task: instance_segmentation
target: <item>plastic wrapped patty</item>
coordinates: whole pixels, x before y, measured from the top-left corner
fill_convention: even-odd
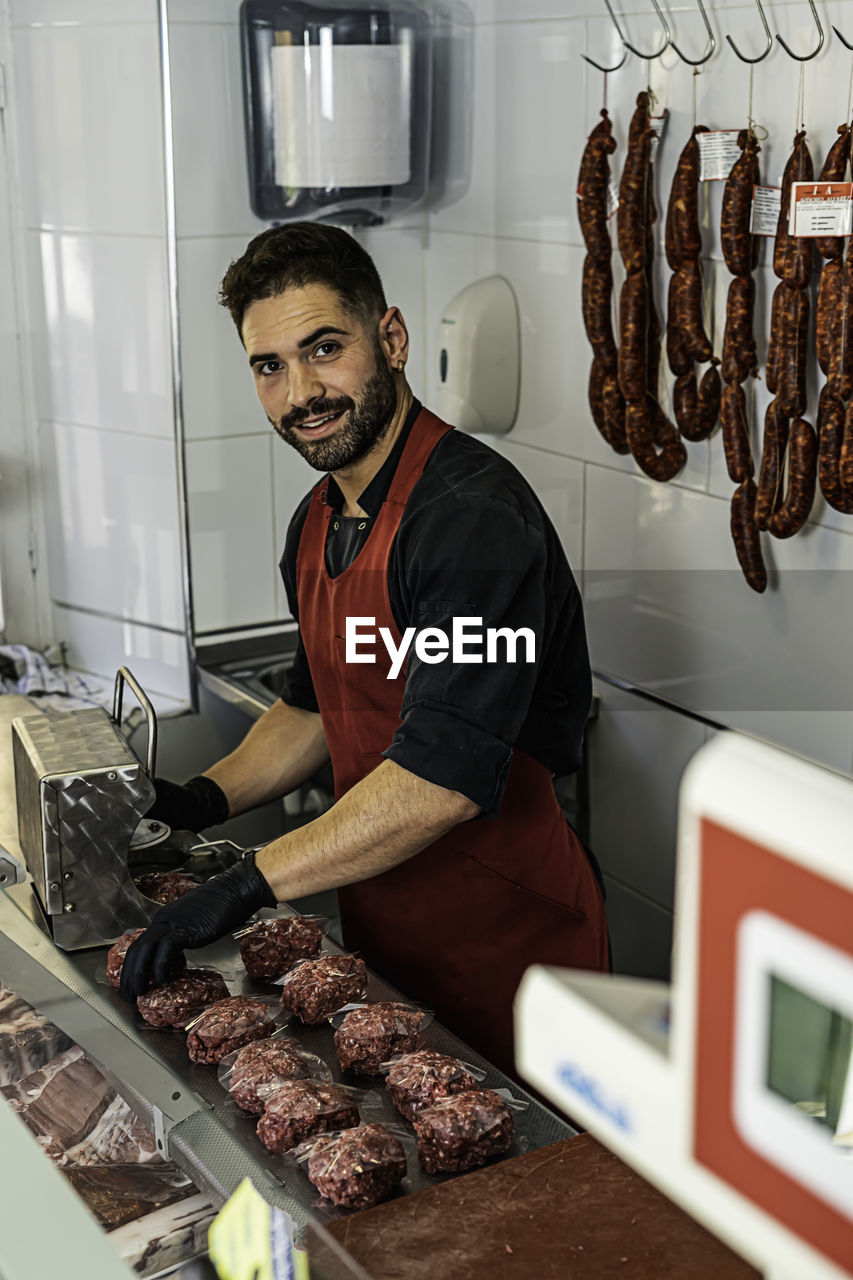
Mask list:
[[[258,1137],[267,1148],[281,1154],[314,1135],[350,1128],[359,1124],[358,1108],[348,1092],[340,1086],[332,1083],[304,1079],[291,1081],[278,1086],[268,1097],[266,1108],[257,1126]]]
[[[306,1052],[287,1040],[277,1039],[265,1039],[248,1044],[239,1050],[227,1074],[227,1087],[235,1101],[243,1110],[259,1115],[263,1112],[274,1088],[288,1081],[307,1079],[313,1076],[330,1074],[322,1060]]]
[[[242,959],[249,976],[258,979],[273,979],[286,972],[296,960],[315,956],[320,952],[322,941],[322,931],[316,921],[304,916],[298,916],[261,921],[236,936]]]
[[[361,999],[367,989],[367,969],[362,959],[346,953],[338,955],[326,955],[297,962],[283,979],[281,1000],[282,1006],[295,1014],[306,1024],[319,1023],[347,1003]]]
[[[340,1207],[355,1209],[368,1208],[386,1198],[402,1180],[406,1173],[405,1153],[399,1141],[379,1124],[368,1124],[331,1136],[318,1138],[312,1146],[306,1169],[307,1175],[319,1193]]]
[[[106,963],[106,972],[109,983],[115,990],[119,989],[122,969],[126,954],[133,941],[144,933],[144,928],[124,933],[112,946],[108,951]],[[171,967],[174,977],[180,974],[187,968],[184,953],[177,953],[173,959]]]
[[[195,877],[181,872],[154,872],[141,875],[133,881],[142,895],[162,905],[175,901],[202,883]]]
[[[459,1059],[432,1050],[424,1049],[401,1057],[390,1066],[386,1080],[386,1085],[395,1106],[406,1119],[413,1120],[418,1113],[442,1099],[461,1093],[477,1089],[477,1079]]]
[[[184,1027],[204,1007],[228,997],[228,989],[221,975],[215,970],[198,968],[188,970],[181,976],[148,991],[137,999],[137,1008],[145,1021],[156,1027]]]
[[[269,1015],[269,1007],[261,1001],[245,996],[233,996],[218,1001],[206,1009],[193,1023],[187,1039],[187,1049],[192,1062],[207,1064],[217,1063],[227,1054],[242,1047],[252,1041],[268,1037],[276,1028]]]
[[[418,1041],[418,1034],[424,1020],[423,1012],[399,1003],[378,1002],[347,1012],[334,1037],[335,1049],[342,1070],[353,1070],[368,1074],[380,1074],[381,1065],[393,1055],[407,1053],[415,1049]]]
[[[494,1091],[486,1089],[461,1093],[439,1101],[416,1116],[414,1124],[418,1137],[418,1155],[427,1173],[459,1172],[480,1166],[493,1156],[505,1152],[513,1139],[513,1115],[504,1100]]]

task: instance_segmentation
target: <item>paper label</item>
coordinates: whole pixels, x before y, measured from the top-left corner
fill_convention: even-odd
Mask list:
[[[813,182],[793,183],[789,219],[789,234],[798,237],[835,236],[849,236],[853,227],[853,182]]]
[[[400,185],[410,181],[410,125],[411,51],[409,45],[337,45],[323,43],[305,46],[275,45],[271,49],[274,108],[275,183],[286,188],[318,187],[322,188]]]
[[[649,116],[649,125],[653,132],[654,138],[658,141],[660,141],[668,116],[668,112],[664,111],[660,116]]]
[[[700,164],[699,181],[728,179],[734,162],[741,156],[742,151],[737,142],[740,130],[717,130],[696,134],[699,150]]]
[[[619,204],[619,189],[617,183],[611,178],[608,186],[607,195],[607,219],[611,218],[618,208]]]
[[[248,1179],[244,1179],[211,1224],[208,1236],[210,1255],[220,1280],[311,1280],[307,1254],[293,1245],[294,1223],[288,1214],[267,1204]]]
[[[754,186],[749,230],[752,235],[776,236],[781,205],[781,187]]]

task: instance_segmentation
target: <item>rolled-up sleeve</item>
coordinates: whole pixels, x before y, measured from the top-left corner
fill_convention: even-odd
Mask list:
[[[428,627],[447,639],[448,652],[441,661],[430,661],[426,646],[420,658],[413,645],[409,650],[400,725],[384,755],[420,777],[462,794],[479,806],[484,817],[497,818],[515,743],[529,710],[545,645],[545,592],[547,551],[543,528],[510,503],[479,494],[461,498],[449,493],[444,500],[432,504],[413,521],[398,552],[407,618],[398,620],[421,631]],[[464,652],[453,653],[454,623],[464,618],[469,639]],[[486,643],[489,631],[495,633],[492,652]]]

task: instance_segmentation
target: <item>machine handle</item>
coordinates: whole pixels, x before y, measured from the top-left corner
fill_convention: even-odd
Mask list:
[[[158,728],[156,714],[150,700],[138,682],[127,667],[123,666],[117,669],[112,718],[119,729],[121,725],[122,706],[124,683],[128,684],[136,696],[145,713],[148,725],[148,738],[146,770],[150,777],[154,778],[156,757]]]

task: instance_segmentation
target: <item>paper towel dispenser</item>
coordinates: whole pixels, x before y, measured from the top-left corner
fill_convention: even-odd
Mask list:
[[[250,202],[255,215],[266,221],[321,220],[352,226],[376,225],[405,211],[422,199],[428,186],[432,81],[432,23],[428,14],[409,0],[242,0],[241,13]]]
[[[438,332],[438,387],[435,410],[439,416],[459,428],[475,433],[503,434],[510,430],[517,415],[520,374],[520,339],[518,313],[514,292],[505,278],[495,275],[476,282],[456,294],[443,313]]]

